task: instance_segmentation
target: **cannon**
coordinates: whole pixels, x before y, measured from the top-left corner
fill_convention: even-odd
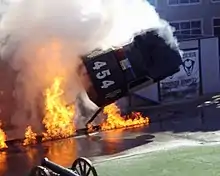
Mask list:
[[[133,40],[129,43],[120,47],[111,48],[107,50],[101,50],[97,49],[86,55],[82,56],[83,61],[78,70],[79,75],[90,99],[92,101],[101,108],[90,118],[87,124],[91,123],[102,109],[105,106],[110,104],[127,95],[144,87],[148,86],[174,74],[179,71],[182,60],[178,47],[171,47],[163,38],[159,36],[157,30],[152,30],[150,31],[146,31],[134,36]]]
[[[55,163],[49,160],[48,158],[44,158],[41,163],[41,165],[34,167],[30,172],[29,176],[98,176],[96,170],[92,164],[91,161],[86,158],[80,157],[74,161],[71,167],[72,168],[66,168]]]

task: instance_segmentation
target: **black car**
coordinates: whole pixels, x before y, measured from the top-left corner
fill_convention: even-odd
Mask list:
[[[164,39],[158,35],[156,30],[154,31],[140,33],[133,38],[132,42],[124,46],[103,51],[104,50],[96,50],[92,52],[87,55],[82,57],[84,65],[80,69],[81,77],[85,78],[84,79],[84,85],[91,100],[96,104],[101,107],[109,104],[114,102],[120,98],[127,95],[128,91],[134,91],[141,88],[141,87],[150,85],[163,79],[174,74],[179,71],[179,67],[182,62],[181,56],[179,50],[168,45]]]

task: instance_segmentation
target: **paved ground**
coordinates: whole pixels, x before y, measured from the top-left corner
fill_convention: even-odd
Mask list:
[[[90,137],[82,136],[64,140],[45,143],[34,147],[24,148],[13,147],[6,153],[0,153],[0,176],[21,176],[26,175],[29,169],[33,166],[39,163],[42,157],[46,156],[55,162],[64,166],[70,166],[74,159],[80,156],[88,157],[94,162],[99,174],[104,176],[113,175],[127,176],[136,174],[139,175],[171,176],[194,175],[192,174],[215,176],[220,175],[220,166],[218,166],[220,159],[220,149],[218,146],[220,142],[220,116],[219,118],[220,110],[218,107],[218,100],[215,99],[205,103],[200,108],[196,108],[198,104],[188,104],[151,110],[146,112],[154,122],[148,127],[137,128],[135,129],[120,130],[98,133]]]

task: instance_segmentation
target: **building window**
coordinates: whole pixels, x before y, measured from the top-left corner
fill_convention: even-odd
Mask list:
[[[156,1],[158,0],[147,0],[151,5],[156,6]]]
[[[196,4],[200,3],[201,0],[168,0],[168,5],[189,5]]]
[[[220,36],[220,18],[214,18],[213,21],[213,34],[216,36]]]
[[[192,38],[197,37],[202,35],[202,21],[200,20],[191,20],[189,21],[185,21],[173,22],[169,23],[175,28],[175,30],[174,34],[177,36],[182,36],[184,38]]]

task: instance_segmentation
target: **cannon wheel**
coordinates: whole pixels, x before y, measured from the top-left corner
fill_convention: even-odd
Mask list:
[[[51,176],[51,175],[47,169],[41,166],[37,166],[33,168],[30,172],[29,176]]]
[[[85,158],[81,157],[77,159],[76,159],[72,165],[71,169],[74,171],[76,171],[79,175],[80,176],[98,176],[96,170],[94,166],[93,166],[91,161]]]

